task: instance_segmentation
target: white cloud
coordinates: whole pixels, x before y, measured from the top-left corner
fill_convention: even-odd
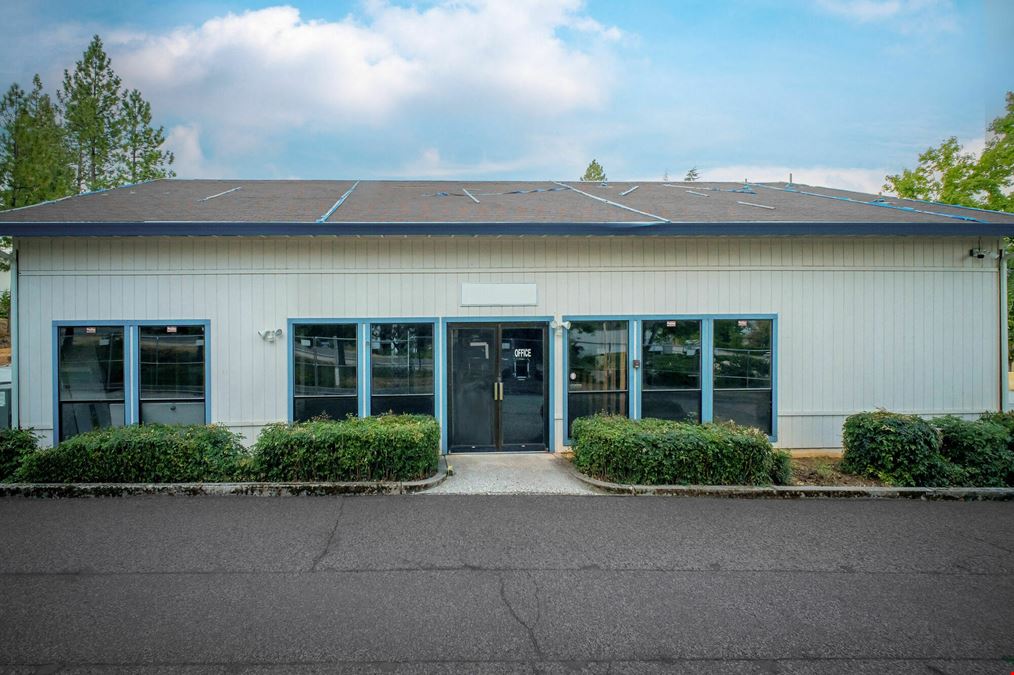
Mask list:
[[[214,167],[208,160],[201,145],[200,128],[197,123],[173,126],[167,134],[165,147],[174,154],[174,162],[172,167],[179,178],[219,178],[223,177],[218,168]]]
[[[787,181],[791,172],[793,182],[807,185],[850,190],[872,194],[881,193],[885,177],[890,172],[885,169],[869,169],[838,167],[792,167],[761,165],[733,165],[719,167],[699,169],[703,181],[739,181],[764,182]]]
[[[317,131],[342,131],[355,124],[380,128],[425,112],[487,110],[549,118],[581,108],[601,106],[608,98],[610,68],[593,46],[580,49],[562,41],[557,32],[570,28],[599,44],[614,41],[619,34],[582,14],[579,0],[545,2],[509,0],[445,1],[423,10],[377,2],[368,5],[364,22],[351,16],[339,21],[306,20],[295,7],[282,6],[213,18],[199,25],[141,37],[130,35],[109,47],[125,83],[143,90],[161,115],[201,121],[209,133],[212,126],[247,133],[283,132],[304,126]]]
[[[878,23],[905,32],[949,32],[957,29],[956,13],[953,0],[817,0],[817,6],[831,14],[860,23]]]

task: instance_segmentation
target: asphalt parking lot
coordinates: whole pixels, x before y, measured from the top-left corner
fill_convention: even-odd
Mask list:
[[[331,498],[163,497],[58,500],[0,499],[0,673],[264,673],[379,672],[492,673],[525,672],[942,673],[1011,673],[1014,655],[1014,504],[846,500],[793,501],[633,497],[411,495]]]

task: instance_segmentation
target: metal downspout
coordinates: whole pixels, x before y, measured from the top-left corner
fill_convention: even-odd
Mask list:
[[[1008,371],[1009,367],[1008,356],[1007,276],[1007,265],[1005,240],[1000,239],[998,243],[999,256],[998,261],[999,315],[999,359],[1000,363],[999,400],[998,410],[1002,412],[1008,409]]]
[[[11,295],[9,321],[11,344],[11,428],[20,428],[20,400],[19,391],[20,387],[19,348],[19,316],[18,289],[19,285],[18,244],[18,238],[12,238],[12,254],[10,267],[11,281]]]

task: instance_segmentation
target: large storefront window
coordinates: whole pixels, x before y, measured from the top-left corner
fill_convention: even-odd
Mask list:
[[[337,420],[358,414],[358,369],[357,324],[296,324],[293,329],[294,386],[293,417],[294,421],[303,421],[322,416]]]
[[[772,320],[714,320],[713,375],[714,379],[713,416],[716,421],[727,420],[747,426],[755,427],[772,434]]]
[[[628,380],[628,321],[573,321],[568,332],[567,417],[567,427],[568,437],[574,419],[602,412],[624,415],[628,414],[629,385]]]
[[[156,326],[139,326],[139,413],[141,423],[184,424],[203,424],[206,420],[205,366],[205,330],[203,326],[160,325]]]
[[[59,438],[63,440],[80,433],[101,428],[125,425],[124,326],[66,327],[58,328],[58,394]]]
[[[400,323],[396,324],[371,324],[371,361],[370,410],[372,415],[390,412],[434,415],[434,332],[432,323]]]
[[[697,422],[701,420],[701,322],[694,320],[652,320],[642,322],[642,370],[641,417]]]

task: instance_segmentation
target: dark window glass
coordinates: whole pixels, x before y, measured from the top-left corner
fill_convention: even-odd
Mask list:
[[[336,419],[343,419],[349,414],[356,414],[358,410],[358,369],[357,324],[299,324],[293,328],[294,390],[294,420],[301,421],[324,415]]]
[[[701,390],[643,390],[641,402],[641,417],[691,422],[699,422],[701,418]]]
[[[95,326],[91,327],[61,327],[58,331],[58,399],[60,423],[60,440],[97,428],[123,425],[125,417],[124,354],[124,328],[120,326]]]
[[[335,420],[342,420],[349,416],[356,416],[358,412],[358,399],[354,397],[342,396],[344,397],[297,397],[294,402],[294,421],[304,421],[319,417],[324,417]]]
[[[628,400],[626,392],[609,393],[605,392],[589,392],[570,395],[568,401],[568,436],[574,419],[589,416],[599,413],[607,413],[627,416],[628,412]]]
[[[699,321],[684,320],[643,321],[642,328],[642,397],[641,416],[684,421],[699,421],[701,409],[701,330]]]
[[[568,437],[573,419],[603,411],[623,415],[628,414],[628,321],[574,321],[568,331]]]
[[[205,332],[203,326],[160,325],[156,326],[140,326],[139,331],[140,422],[145,423],[182,424],[202,424],[206,421],[205,366]]]
[[[407,323],[403,324],[371,324],[371,414],[380,414],[385,412],[404,413],[434,414],[434,370],[433,325],[429,323]]]
[[[772,430],[772,331],[773,323],[769,320],[714,320],[714,383],[713,416],[715,420],[727,420],[749,426],[754,426],[770,434]]]
[[[715,421],[732,421],[738,424],[759,429],[770,435],[772,428],[772,391],[768,389],[753,389],[727,390],[715,389],[713,398],[714,416]]]
[[[398,395],[394,396],[371,396],[371,415],[378,415],[387,413],[402,414],[415,414],[434,415],[434,399],[433,395]]]

